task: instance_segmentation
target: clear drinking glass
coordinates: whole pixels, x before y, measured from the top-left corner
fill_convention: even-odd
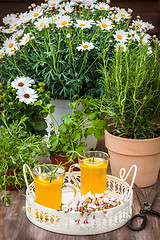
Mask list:
[[[83,154],[83,157],[79,157],[78,162],[79,160],[79,164],[73,164],[70,168],[69,170],[72,181],[76,181],[76,185],[80,188],[81,192],[81,196],[91,191],[92,194],[99,193],[104,193],[105,190],[106,192],[106,177],[108,164],[109,160],[109,156],[107,153],[100,151],[87,151],[87,152]],[[78,180],[77,182],[73,176],[73,169],[76,167],[80,168],[81,176],[81,184],[79,184]]]

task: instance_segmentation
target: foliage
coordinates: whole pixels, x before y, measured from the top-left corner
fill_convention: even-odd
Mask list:
[[[49,154],[46,145],[46,143],[42,142],[42,138],[40,136],[32,134],[28,134],[25,129],[25,125],[26,117],[22,117],[19,121],[17,120],[9,125],[6,124],[6,120],[3,114],[2,114],[1,118],[4,124],[0,128],[0,186],[1,200],[8,206],[10,203],[9,195],[7,191],[8,187],[14,186],[18,189],[24,186],[25,182],[23,176],[23,164],[28,164],[29,167],[32,168],[37,164],[38,160],[36,160],[36,156],[37,157]]]
[[[24,116],[26,116],[26,118],[25,122],[26,128],[25,130],[34,134],[41,135],[47,134],[46,127],[47,129],[47,124],[44,119],[47,115],[48,111],[53,112],[54,110],[54,105],[49,104],[49,101],[50,97],[49,92],[45,92],[44,85],[44,84],[40,82],[37,84],[32,85],[37,92],[38,94],[38,100],[33,103],[26,104],[25,102],[20,102],[16,94],[16,89],[12,87],[10,82],[8,82],[6,88],[2,88],[2,85],[0,85],[0,106],[3,110],[3,114],[5,115],[5,120],[7,124],[11,124],[12,122],[20,119]]]
[[[160,121],[160,48],[158,40],[153,41],[154,45],[152,49],[152,53],[148,55],[148,44],[144,45],[139,45],[134,48],[129,45],[125,51],[119,49],[119,50],[115,52],[115,56],[110,67],[106,65],[107,60],[107,56],[104,57],[104,64],[102,68],[104,79],[105,88],[104,90],[105,94],[101,103],[101,109],[105,114],[107,118],[111,118],[114,125],[114,134],[118,134],[119,136],[138,139],[139,138],[150,138],[157,137],[159,133],[155,130],[158,128],[158,121]]]
[[[102,61],[104,50],[109,63],[110,65],[113,56],[112,51],[122,41],[121,36],[117,31],[122,30],[127,34],[127,43],[134,38],[134,41],[139,41],[139,36],[145,37],[146,31],[153,28],[152,24],[141,22],[141,20],[133,21],[129,28],[132,10],[130,8],[128,11],[115,7],[111,7],[107,3],[89,0],[75,1],[68,2],[47,0],[49,1],[39,6],[33,4],[29,7],[29,11],[24,13],[7,15],[3,20],[5,27],[0,27],[2,41],[0,53],[0,58],[2,59],[0,71],[3,82],[11,81],[18,76],[23,76],[33,78],[37,84],[39,81],[45,83],[45,89],[51,91],[52,98],[72,99],[73,96],[77,94],[81,97],[85,94],[96,97],[101,96],[101,85],[99,85],[99,81],[101,74],[98,70],[100,64],[104,63]]]
[[[72,109],[72,115],[66,114],[62,119],[62,124],[58,126],[58,128],[52,129],[50,139],[49,137],[50,150],[54,152],[55,154],[60,155],[64,155],[69,157],[69,161],[73,160],[81,154],[81,153],[86,151],[86,137],[93,134],[99,140],[104,134],[104,129],[106,126],[106,121],[101,118],[101,114],[99,108],[99,107],[94,99],[90,97],[85,97],[69,104]],[[55,122],[53,120],[53,126],[55,126]]]

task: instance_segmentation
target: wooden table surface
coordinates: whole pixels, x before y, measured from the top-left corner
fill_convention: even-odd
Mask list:
[[[160,218],[152,215],[147,215],[147,226],[142,230],[138,232],[131,231],[126,225],[118,229],[108,233],[95,235],[85,236],[78,236],[64,235],[51,232],[45,230],[38,227],[34,225],[27,219],[25,211],[25,187],[19,191],[11,191],[11,203],[9,207],[5,207],[0,201],[0,240],[60,240],[105,240],[160,240]],[[139,213],[140,207],[135,191],[134,190],[133,203],[133,214]],[[153,204],[152,208],[156,211],[160,211],[160,185],[159,187],[159,191],[157,196]],[[148,194],[151,188],[152,187],[142,189],[144,194]],[[160,173],[159,175],[158,180],[160,184]],[[99,150],[104,150],[103,148]]]

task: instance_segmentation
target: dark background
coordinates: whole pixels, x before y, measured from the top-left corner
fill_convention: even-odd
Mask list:
[[[132,15],[134,20],[139,15],[143,21],[151,23],[155,26],[155,30],[150,31],[150,34],[157,34],[160,39],[160,0],[111,0],[111,6],[115,6],[126,9],[131,8],[133,11]],[[39,4],[40,3],[44,1],[42,0],[0,0],[0,25],[2,25],[2,17],[3,17],[10,13],[24,12],[28,10],[28,6],[33,3]]]

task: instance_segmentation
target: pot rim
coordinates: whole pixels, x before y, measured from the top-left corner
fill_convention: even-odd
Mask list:
[[[125,138],[117,136],[114,135],[110,133],[106,130],[105,129],[105,133],[114,138],[117,138],[122,140],[123,141],[138,142],[142,142],[151,141],[160,140],[160,137],[151,138],[141,139],[137,139]]]

